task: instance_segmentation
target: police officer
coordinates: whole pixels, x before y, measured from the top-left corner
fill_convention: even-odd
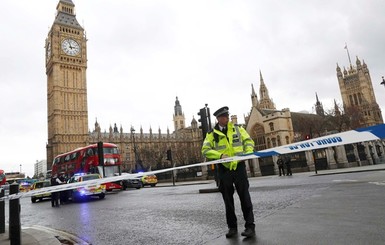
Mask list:
[[[57,192],[51,192],[51,206],[54,207],[60,207],[59,200],[60,196],[60,192],[55,191]],[[54,174],[51,179],[51,186],[55,186],[60,184],[62,183],[58,177],[57,174]]]
[[[60,203],[61,205],[66,203],[68,200],[67,190],[63,190],[65,191],[60,191],[59,194]],[[67,179],[64,172],[62,172],[59,178],[59,179],[61,183],[59,184],[66,184],[67,180]]]
[[[235,186],[240,199],[243,216],[245,220],[245,229],[241,234],[242,236],[251,237],[255,236],[255,229],[253,208],[249,192],[249,183],[247,177],[245,162],[233,161],[219,164],[218,168],[219,188],[222,195],[225,205],[227,225],[229,229],[225,236],[229,238],[237,235],[237,220],[235,212],[234,201],[233,195]],[[218,121],[213,130],[207,133],[202,148],[202,154],[209,159],[221,159],[249,153],[252,153],[254,149],[254,143],[244,128],[229,122],[229,108],[225,106],[217,110],[214,114]]]

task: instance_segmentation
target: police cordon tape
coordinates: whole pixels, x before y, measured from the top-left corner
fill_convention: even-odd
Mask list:
[[[255,158],[266,157],[283,154],[287,154],[299,152],[319,149],[348,144],[368,141],[381,140],[385,138],[385,123],[377,125],[330,135],[320,137],[287,145],[277,147],[252,153],[247,155],[237,156],[216,160],[187,165],[180,166],[164,169],[140,173],[127,174],[87,181],[47,187],[36,190],[9,195],[2,198],[0,200],[21,198],[26,197],[53,192],[69,190],[84,187],[101,184],[120,181],[129,179],[133,179],[147,175],[157,174],[176,170],[222,163],[234,161],[242,161]]]

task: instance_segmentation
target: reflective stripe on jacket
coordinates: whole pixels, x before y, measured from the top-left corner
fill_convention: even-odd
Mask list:
[[[218,130],[214,128],[211,132],[207,133],[205,140],[204,140],[201,152],[207,158],[213,160],[220,159],[223,153],[230,157],[245,154],[252,153],[254,150],[254,143],[244,128],[229,122],[227,125],[227,135]],[[229,168],[230,162],[226,163],[221,163],[227,168]]]

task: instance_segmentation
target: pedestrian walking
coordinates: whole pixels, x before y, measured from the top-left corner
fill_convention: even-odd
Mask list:
[[[281,157],[282,156],[279,156],[277,162],[278,167],[279,171],[279,176],[283,175],[284,177],[285,173],[284,168],[284,163]]]
[[[57,192],[51,192],[51,206],[54,207],[60,207],[59,200],[60,196],[60,192],[55,191]],[[51,179],[51,186],[55,186],[60,184],[63,182],[58,178],[57,174],[54,174]]]
[[[291,164],[291,160],[290,156],[287,156],[285,160],[285,164],[287,172],[287,176],[292,176]]]
[[[218,169],[219,189],[222,195],[224,201],[226,213],[226,218],[228,229],[226,235],[227,239],[238,235],[238,227],[234,204],[234,185],[237,192],[241,203],[241,207],[245,221],[245,229],[240,235],[247,237],[255,237],[255,229],[253,209],[249,191],[249,182],[247,176],[245,161],[233,161],[220,164],[218,164]],[[254,152],[254,142],[244,128],[229,122],[229,108],[225,106],[217,110],[214,115],[217,119],[217,123],[212,131],[208,132],[203,143],[202,150],[202,154],[209,159],[221,159]]]

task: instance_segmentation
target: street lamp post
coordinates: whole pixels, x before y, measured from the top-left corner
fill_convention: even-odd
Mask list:
[[[22,164],[20,164],[20,175],[22,172]]]
[[[133,126],[132,125],[130,130],[131,134],[132,140],[134,155],[134,168],[135,170],[137,166],[136,166],[138,161],[137,156],[136,145],[134,133],[135,133],[135,130]]]

